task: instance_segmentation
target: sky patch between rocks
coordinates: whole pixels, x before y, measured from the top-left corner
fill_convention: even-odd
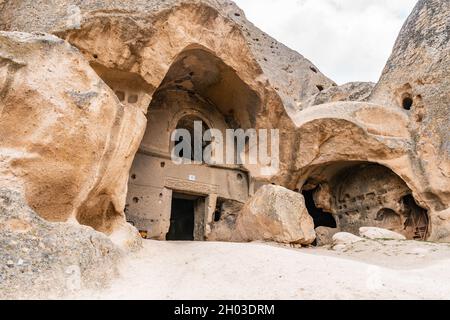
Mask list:
[[[291,48],[299,52],[314,63],[323,73],[340,84],[352,81],[368,81],[377,82],[391,51],[401,27],[418,0],[269,0],[234,0],[246,13],[247,18],[258,27]]]

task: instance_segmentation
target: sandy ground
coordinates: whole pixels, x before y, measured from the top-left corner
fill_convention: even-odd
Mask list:
[[[94,292],[83,292],[74,298],[101,299],[450,299],[450,245],[402,241],[388,241],[384,242],[366,241],[348,246],[344,251],[338,252],[324,248],[296,249],[267,244],[252,243],[246,244],[199,242],[167,242],[145,241],[143,250],[129,259],[122,267],[121,276],[107,290]]]

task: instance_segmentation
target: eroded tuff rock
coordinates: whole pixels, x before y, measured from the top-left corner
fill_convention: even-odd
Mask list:
[[[97,75],[78,51],[62,40],[50,35],[33,35],[15,32],[0,32],[0,169],[1,175],[0,186],[11,188],[25,194],[28,204],[45,219],[56,222],[75,221],[92,227],[107,234],[113,234],[122,246],[136,246],[136,232],[127,225],[123,211],[129,169],[143,132],[138,125],[146,122],[143,112],[135,107],[124,108],[112,91]]]
[[[29,52],[27,64],[19,78],[29,77],[30,64],[34,66],[34,74],[54,83],[42,85],[55,92],[68,91],[64,96],[53,97],[53,101],[70,99],[77,108],[88,112],[78,112],[88,119],[69,132],[76,136],[84,135],[95,140],[95,146],[88,141],[85,149],[81,152],[78,146],[85,147],[86,139],[76,137],[72,140],[59,133],[62,143],[73,146],[70,151],[58,146],[58,151],[52,151],[57,144],[52,142],[49,150],[58,156],[53,161],[59,168],[57,183],[50,184],[54,175],[37,163],[32,167],[39,179],[28,177],[26,192],[27,198],[34,209],[44,217],[60,220],[70,217],[110,234],[123,220],[129,168],[146,128],[145,114],[154,95],[164,96],[164,90],[176,89],[201,96],[203,100],[214,103],[232,127],[253,128],[279,128],[284,139],[280,149],[280,170],[269,173],[263,172],[260,166],[247,166],[253,180],[261,180],[267,183],[270,177],[277,184],[287,184],[293,156],[293,145],[297,139],[294,125],[288,115],[296,110],[296,105],[319,91],[318,87],[327,89],[334,84],[309,61],[262,32],[247,21],[243,12],[231,2],[207,0],[135,1],[85,1],[65,0],[39,1],[4,1],[0,16],[0,29],[12,31],[45,32],[55,34],[80,50],[88,62],[82,61],[74,49],[75,60],[70,57],[63,64],[71,71],[77,64],[81,70],[90,65],[100,77],[116,94],[116,99],[102,82],[95,88],[91,88],[98,80],[91,70],[86,71],[89,84],[76,84],[77,77],[71,75],[71,81],[55,78],[48,70],[37,66],[52,64],[59,57],[40,54],[37,45]],[[206,72],[206,77],[194,76],[180,85],[179,78],[172,78],[171,70],[189,66],[205,53],[217,60],[222,74],[213,77]],[[78,124],[80,115],[75,113],[66,120],[72,124]],[[154,231],[164,238],[167,223],[163,218],[161,230]],[[11,54],[15,55],[19,44],[25,49],[31,41],[20,41]],[[100,104],[102,109],[90,110],[89,104]],[[65,154],[63,162],[70,162],[61,166],[59,156]],[[24,95],[19,85],[16,94]],[[136,197],[132,195],[128,200],[133,203]],[[37,204],[37,193],[42,196]],[[61,217],[54,217],[56,210]],[[31,103],[32,99],[27,97],[26,102]],[[44,131],[55,131],[50,127]],[[98,123],[94,128],[91,121]],[[64,80],[68,85],[59,84]]]
[[[373,219],[373,225],[380,223],[387,225],[402,217],[402,210],[418,212],[426,210],[428,218],[426,223],[422,213],[420,220],[408,219],[408,226],[413,221],[414,239],[426,239],[440,241],[450,241],[448,234],[444,229],[448,227],[446,220],[436,218],[446,216],[445,211],[450,205],[449,140],[450,113],[448,108],[450,81],[450,43],[450,2],[437,0],[420,0],[402,30],[381,78],[368,99],[362,102],[333,102],[304,109],[292,117],[299,129],[299,141],[292,188],[315,190],[325,187],[330,189],[330,197],[338,209],[332,210],[337,220],[357,221],[369,213],[378,205],[383,204],[385,210],[379,212],[379,220]],[[407,196],[389,203],[385,201],[392,190],[375,187],[378,181],[360,181],[360,193],[347,194],[335,188],[339,183],[339,177],[355,174],[363,165],[380,164],[388,170],[381,177],[390,175],[389,170],[396,174],[407,186]],[[341,223],[341,227],[351,228],[352,224]],[[325,204],[316,204],[321,208]],[[361,208],[355,209],[355,203]]]
[[[83,288],[100,288],[108,284],[111,279],[118,274],[117,266],[122,257],[122,253],[111,241],[107,236],[92,229],[92,228],[69,223],[53,223],[45,221],[26,205],[25,201],[19,193],[5,188],[0,188],[0,299],[35,298],[56,298]]]
[[[244,14],[232,1],[198,0],[187,0],[153,1],[143,0],[129,1],[95,0],[85,1],[61,0],[43,1],[21,0],[7,2],[0,18],[0,29],[11,30],[48,32],[59,36],[81,50],[94,68],[107,83],[117,91],[137,91],[139,96],[152,95],[160,85],[173,63],[190,49],[200,49],[211,53],[236,72],[237,76],[258,96],[258,100],[239,107],[240,113],[249,112],[237,123],[243,128],[279,128],[284,142],[280,147],[280,171],[272,173],[272,179],[278,184],[285,185],[291,164],[295,139],[295,128],[288,115],[297,110],[297,104],[318,92],[318,86],[325,89],[335,84],[322,74],[312,63],[296,52],[286,47],[258,29],[246,19]],[[255,179],[267,180],[259,166],[247,166]],[[224,97],[207,97],[217,104],[228,97],[239,96],[240,92],[233,92]],[[144,111],[148,109],[148,100],[138,101]],[[239,101],[223,101],[230,105],[243,104]],[[132,88],[124,88],[131,79],[135,83]]]
[[[201,199],[186,199],[195,212],[195,239],[229,239],[240,217],[220,208],[217,221],[215,215],[221,201],[256,202],[260,195],[252,195],[263,184],[274,183],[309,196],[312,214],[332,217],[339,230],[357,233],[360,226],[374,226],[401,232],[407,239],[449,241],[450,172],[449,123],[449,1],[420,0],[402,30],[391,57],[378,84],[352,83],[338,87],[305,58],[275,41],[248,22],[243,12],[231,2],[208,0],[131,1],[19,0],[1,2],[0,29],[53,33],[68,42],[44,35],[2,34],[0,74],[0,111],[6,134],[1,150],[2,182],[22,190],[31,206],[44,217],[59,221],[75,219],[122,240],[127,232],[123,212],[126,203],[128,216],[139,229],[154,239],[165,239],[171,223],[171,201],[181,196],[177,192],[201,194]],[[220,174],[211,168],[196,168],[194,173],[175,168],[168,162],[171,130],[199,118],[204,119],[208,126],[221,128],[280,128],[280,169],[268,173],[259,165],[220,169]],[[129,196],[126,202],[128,173],[131,179]],[[51,115],[44,120],[39,110]],[[139,146],[140,151],[129,169]],[[82,56],[67,43],[79,49]]]
[[[303,109],[308,107],[313,106],[319,105],[327,103],[343,101],[358,101],[360,102],[367,101],[371,94],[374,87],[375,87],[375,83],[367,82],[352,82],[339,86],[333,86],[327,89],[320,87],[321,91],[313,96],[302,104],[299,104],[299,108]]]
[[[393,52],[373,93],[370,100],[394,109],[402,110],[408,117],[407,129],[412,133],[411,148],[414,159],[411,170],[422,184],[422,196],[432,210],[437,212],[448,208],[450,204],[450,110],[448,106],[450,99],[450,19],[450,1],[423,0],[418,3],[402,29],[394,48]]]
[[[278,186],[266,185],[259,189],[253,197],[244,207],[237,219],[236,224],[236,229],[238,237],[244,241],[256,241],[260,240],[277,242],[282,243],[308,245],[312,243],[315,239],[314,224],[312,219],[306,209],[303,196],[299,194]]]

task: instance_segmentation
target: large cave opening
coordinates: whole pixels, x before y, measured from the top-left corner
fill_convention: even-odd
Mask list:
[[[126,211],[127,219],[151,239],[166,240],[205,240],[208,225],[214,223],[214,216],[209,210],[216,207],[216,198],[245,203],[249,194],[249,183],[245,169],[239,164],[225,164],[219,160],[225,159],[224,150],[212,148],[211,162],[205,163],[198,151],[199,142],[193,138],[201,132],[202,137],[210,128],[220,132],[225,140],[227,129],[246,129],[255,127],[255,118],[261,105],[260,97],[238,75],[236,71],[226,64],[215,54],[202,47],[194,45],[181,52],[174,60],[161,83],[152,95],[147,112],[147,126],[137,154],[132,165],[128,187]],[[215,137],[209,141],[202,140],[201,151],[212,145],[220,145],[220,139]],[[183,149],[177,154],[177,146],[190,145],[190,155]],[[193,161],[186,161],[180,164],[172,160],[172,155]],[[178,131],[190,134],[190,142],[181,134],[177,137],[176,129],[183,129]],[[199,128],[198,121],[202,124],[201,130],[194,128]]]
[[[320,226],[333,227],[333,222],[331,218],[335,219],[336,227],[341,231],[359,234],[360,227],[379,227],[403,234],[407,239],[426,240],[429,234],[429,219],[427,210],[421,207],[414,197],[412,191],[400,177],[387,167],[377,164],[365,162],[337,162],[315,168],[304,185],[302,190],[308,210],[314,220],[316,227]]]

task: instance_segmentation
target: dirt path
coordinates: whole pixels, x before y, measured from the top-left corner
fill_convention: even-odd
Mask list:
[[[412,242],[392,243],[363,243],[350,247],[344,252],[336,252],[324,249],[292,249],[257,243],[245,244],[198,242],[165,242],[145,241],[143,250],[128,260],[122,268],[122,277],[116,280],[109,289],[99,292],[83,292],[79,297],[91,299],[386,299],[450,299],[450,246]]]

